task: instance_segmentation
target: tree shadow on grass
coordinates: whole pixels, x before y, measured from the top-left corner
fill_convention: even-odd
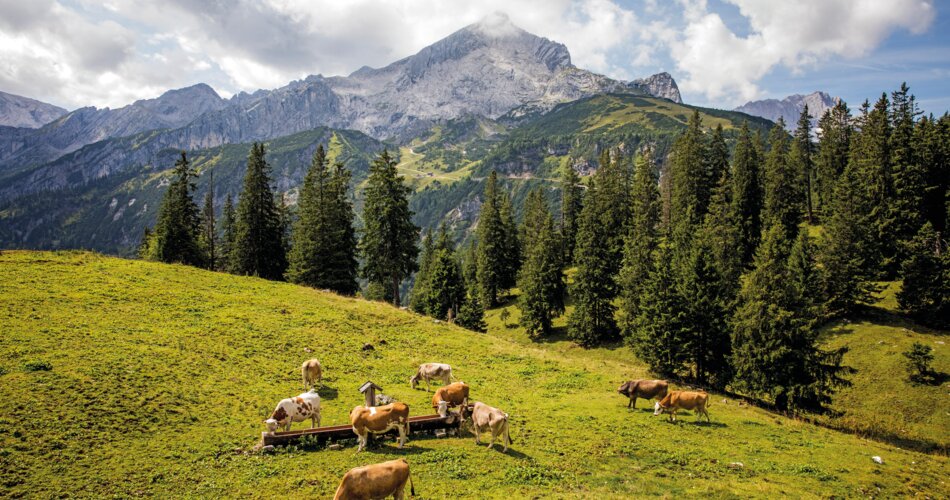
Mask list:
[[[327,401],[337,399],[338,395],[338,390],[331,386],[326,385],[322,385],[316,388],[317,392],[320,396],[321,400]]]

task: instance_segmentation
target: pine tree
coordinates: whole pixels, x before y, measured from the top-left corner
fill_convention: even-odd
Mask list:
[[[607,236],[607,244],[609,271],[612,276],[618,274],[622,263],[626,232],[631,217],[630,187],[631,181],[623,158],[618,151],[611,157],[610,151],[605,149],[602,153],[599,166],[595,175],[598,180],[598,196],[597,201],[600,205],[597,209],[601,223],[605,226],[612,229]]]
[[[789,145],[788,135],[785,129],[784,121],[780,118],[769,134],[769,151],[766,156],[764,172],[764,183],[762,221],[763,226],[767,227],[773,224],[780,224],[784,230],[786,239],[790,240],[797,231],[798,224],[800,220],[800,193],[796,186],[796,175],[788,161]]]
[[[456,320],[456,324],[467,329],[479,332],[485,332],[487,328],[484,318],[484,310],[478,289],[474,282],[468,282],[465,300],[460,307]]]
[[[710,203],[713,191],[722,177],[729,169],[729,164],[730,156],[729,149],[724,136],[723,126],[718,123],[709,140],[709,143],[706,149],[706,176],[703,191],[706,197],[706,207]]]
[[[795,177],[799,192],[797,198],[803,202],[803,210],[809,223],[814,221],[813,213],[812,184],[814,165],[813,155],[815,147],[811,139],[811,120],[807,104],[803,107],[789,151],[788,158],[789,167]]]
[[[808,253],[790,247],[785,230],[780,223],[772,224],[764,233],[763,241],[756,253],[754,267],[743,280],[737,311],[733,319],[734,338],[732,359],[737,386],[750,395],[770,399],[780,410],[819,409],[830,400],[830,395],[837,387],[849,385],[841,376],[849,370],[840,364],[846,349],[828,352],[818,348],[818,335],[813,316],[809,315],[811,297],[803,296],[794,284],[806,281],[803,277],[794,275],[802,269],[789,264],[789,255]]]
[[[199,226],[199,210],[192,198],[195,186],[192,180],[196,175],[192,169],[184,151],[182,151],[179,160],[175,163],[173,178],[168,187],[159,210],[155,231],[155,245],[154,256],[158,261],[181,263],[196,266],[202,265],[204,259],[198,242]]]
[[[601,184],[605,182],[601,167],[592,178],[580,216],[575,251],[575,261],[577,268],[574,283],[570,291],[575,307],[568,320],[568,333],[571,339],[582,345],[587,346],[616,338],[618,331],[614,317],[615,307],[612,302],[618,291],[614,280],[615,270],[620,265],[611,262],[612,257],[610,247],[612,232],[617,228],[605,226],[605,194]]]
[[[686,130],[676,139],[670,154],[671,159],[670,168],[671,183],[670,206],[670,224],[673,234],[689,234],[702,220],[707,208],[711,189],[707,167],[707,146],[703,135],[701,119],[698,110],[695,110],[688,122]]]
[[[817,204],[823,211],[827,211],[833,199],[835,183],[848,164],[852,128],[850,111],[844,101],[839,101],[834,107],[826,112],[819,122],[819,139],[815,164],[815,173]]]
[[[733,212],[737,220],[739,232],[739,255],[743,265],[750,264],[759,241],[761,230],[761,222],[762,198],[759,159],[756,148],[747,125],[743,123],[736,143],[733,160],[732,190],[733,196]]]
[[[561,202],[561,217],[560,224],[561,240],[563,248],[563,263],[569,267],[573,262],[573,258],[577,229],[577,220],[582,207],[582,191],[580,183],[580,178],[571,164],[567,163],[562,168],[560,184]]]
[[[218,262],[217,233],[214,206],[214,190],[213,171],[209,171],[209,187],[205,197],[204,204],[201,214],[201,222],[199,244],[204,251],[206,268],[210,270],[216,270]]]
[[[679,305],[685,311],[686,323],[681,330],[681,334],[686,340],[684,348],[693,367],[693,379],[703,385],[711,383],[718,387],[724,387],[730,378],[730,357],[731,346],[728,320],[732,298],[726,295],[732,290],[725,285],[712,254],[711,243],[700,237],[696,239],[683,269],[679,270],[675,285],[677,290],[671,292],[679,297],[681,301]]]
[[[518,274],[521,264],[521,245],[518,234],[518,227],[515,221],[511,198],[507,192],[500,192],[499,216],[504,236],[502,241],[503,255],[503,263],[500,283],[502,288],[507,290],[516,286]]]
[[[922,216],[922,222],[929,222],[939,234],[946,235],[948,230],[948,213],[950,198],[950,115],[944,115],[941,119],[935,120],[933,116],[924,117],[918,121],[915,130],[916,155],[919,163],[924,168],[924,180]]]
[[[232,254],[236,239],[235,224],[236,226],[236,215],[232,199],[230,192],[226,198],[222,214],[221,240],[219,253],[218,266],[218,270],[229,270]]]
[[[545,196],[541,188],[537,188],[529,193],[525,203],[525,218],[523,226],[525,261],[519,276],[521,324],[532,339],[551,334],[552,320],[564,311],[565,280],[561,265],[561,257],[554,227],[554,220],[548,208]]]
[[[888,236],[897,241],[895,260],[902,263],[905,259],[904,250],[907,246],[902,244],[914,238],[923,223],[924,200],[927,176],[926,167],[920,164],[917,154],[918,150],[915,138],[915,119],[918,114],[915,99],[904,82],[899,91],[892,92],[891,117],[892,130],[889,147],[894,200],[889,207],[891,211],[887,218],[893,221],[894,232]]]
[[[287,267],[284,222],[282,215],[281,204],[271,187],[270,166],[266,161],[264,143],[254,143],[249,154],[243,189],[238,201],[235,224],[235,242],[231,252],[231,271],[237,274],[258,276],[265,279],[281,280]]]
[[[440,229],[438,237],[433,247],[433,252],[429,266],[425,290],[427,294],[426,298],[422,300],[425,306],[425,314],[438,319],[448,319],[450,314],[455,317],[466,298],[466,289],[460,265],[457,258],[453,244],[449,236],[445,225],[443,224]]]
[[[632,215],[625,243],[623,260],[619,281],[621,289],[621,326],[624,337],[629,339],[634,336],[636,329],[635,321],[639,313],[639,305],[644,293],[644,287],[651,274],[655,251],[658,244],[658,232],[660,204],[656,168],[648,152],[636,160],[634,179],[631,197],[632,205],[631,209]]]
[[[492,171],[486,182],[476,233],[478,244],[477,249],[478,253],[477,262],[478,280],[482,302],[490,307],[498,305],[499,294],[505,289],[506,275],[510,262],[507,228],[501,213],[501,204],[502,196],[498,191],[497,173]]]
[[[363,276],[370,281],[388,286],[394,306],[400,304],[400,283],[417,269],[418,248],[416,244],[419,228],[414,225],[411,219],[412,215],[408,205],[408,197],[411,191],[403,182],[396,169],[396,162],[385,149],[371,166],[369,176],[366,183],[363,219],[365,227],[360,247],[364,259]]]
[[[877,247],[869,263],[870,268],[878,269],[882,278],[893,277],[899,263],[896,259],[895,220],[891,205],[894,201],[890,148],[891,128],[889,114],[889,100],[884,93],[872,110],[866,112],[867,102],[863,109],[860,127],[852,147],[850,161],[856,162],[865,191],[864,202],[860,209],[868,216],[872,237]]]
[[[430,268],[434,257],[435,249],[435,242],[431,230],[427,229],[423,237],[419,263],[409,301],[409,306],[411,310],[421,314],[425,314],[428,308]]]
[[[289,254],[288,281],[320,289],[329,289],[341,294],[352,295],[358,290],[355,232],[353,228],[353,209],[347,194],[350,174],[340,163],[330,170],[324,149],[320,144],[315,152],[301,188],[298,203],[298,217],[293,230],[294,245]]]
[[[154,234],[150,227],[146,226],[143,230],[143,234],[137,249],[137,254],[140,259],[147,260],[153,260],[154,256]]]
[[[912,240],[904,243],[906,256],[901,268],[901,276],[903,280],[903,288],[896,296],[901,309],[919,321],[938,328],[950,327],[950,258],[945,245],[928,221]]]
[[[693,347],[690,343],[692,339],[686,305],[676,286],[672,249],[667,245],[660,245],[657,250],[651,273],[644,285],[635,322],[635,334],[626,338],[640,359],[646,362],[652,371],[662,376],[675,376],[685,372]]]

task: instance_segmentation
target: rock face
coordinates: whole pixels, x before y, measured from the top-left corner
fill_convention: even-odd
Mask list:
[[[805,105],[807,104],[813,124],[829,109],[835,106],[840,99],[821,91],[817,91],[807,95],[794,94],[781,100],[769,99],[749,102],[736,108],[735,111],[742,112],[750,115],[762,117],[776,122],[780,117],[784,119],[786,128],[791,131],[795,129],[798,120]]]
[[[4,126],[26,128],[38,128],[66,114],[67,110],[53,105],[32,99],[0,91],[0,125]]]
[[[643,79],[637,79],[630,83],[631,86],[636,86],[646,93],[654,96],[668,99],[674,102],[682,104],[682,99],[677,84],[670,74],[666,72],[662,72]]]

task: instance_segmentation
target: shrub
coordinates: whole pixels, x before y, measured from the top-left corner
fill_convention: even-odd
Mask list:
[[[907,369],[911,380],[915,382],[924,382],[930,379],[933,371],[931,365],[934,358],[931,347],[918,342],[914,342],[910,349],[902,354],[908,361]]]
[[[52,370],[52,366],[49,362],[45,361],[29,361],[24,366],[24,370],[28,372],[44,371],[48,371]]]

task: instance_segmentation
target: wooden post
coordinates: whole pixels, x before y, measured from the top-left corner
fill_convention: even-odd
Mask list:
[[[375,398],[376,390],[382,391],[383,389],[371,381],[367,381],[361,387],[360,385],[359,391],[364,394],[364,398],[365,406],[368,407],[376,406]]]

